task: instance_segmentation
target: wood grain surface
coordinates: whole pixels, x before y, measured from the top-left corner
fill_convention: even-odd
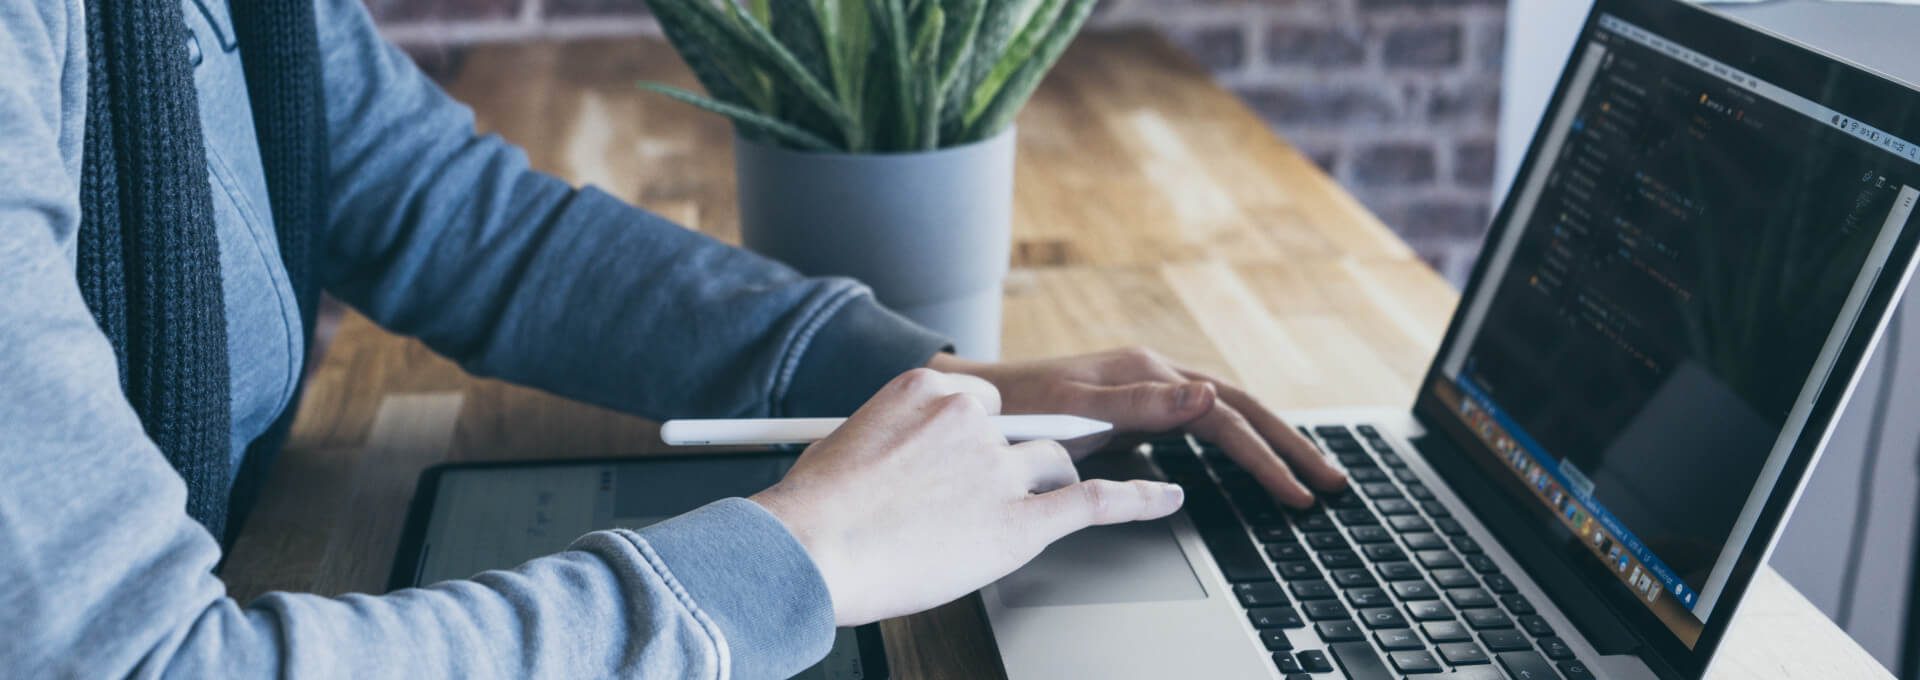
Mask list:
[[[1088,34],[1075,45],[1020,119],[1013,271],[1006,285],[1004,354],[1019,359],[1144,344],[1190,366],[1239,381],[1277,409],[1407,404],[1437,344],[1458,295],[1381,223],[1165,41],[1145,33]],[[413,340],[394,336],[349,313],[310,382],[293,436],[223,573],[233,595],[244,600],[272,590],[381,593],[417,473],[439,461],[630,455],[665,451],[653,423],[495,381],[473,378]],[[475,109],[481,128],[525,146],[535,166],[578,183],[589,183],[724,240],[738,239],[728,124],[637,89],[639,79],[694,84],[675,56],[661,42],[621,40],[489,46],[470,50],[448,89]],[[1714,677],[1882,677],[1886,672],[1771,569],[1762,569],[1730,634]],[[989,678],[1003,675],[975,596],[929,612],[885,623],[890,661],[901,678]]]

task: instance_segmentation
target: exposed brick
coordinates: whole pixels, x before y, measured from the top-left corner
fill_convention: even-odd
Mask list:
[[[1358,186],[1367,187],[1394,185],[1423,184],[1432,182],[1436,175],[1435,151],[1430,145],[1398,142],[1377,145],[1361,149],[1352,159],[1351,178]]]
[[[1494,142],[1483,140],[1462,142],[1455,147],[1453,159],[1453,182],[1463,186],[1473,188],[1483,188],[1490,187],[1494,177],[1496,150]]]
[[[1269,63],[1287,65],[1333,66],[1359,64],[1365,60],[1365,44],[1358,32],[1330,26],[1305,26],[1279,23],[1268,30],[1265,41],[1266,58]]]
[[[365,0],[370,12],[378,22],[458,21],[480,19],[500,19],[515,17],[520,10],[522,0]]]
[[[1391,93],[1359,87],[1312,85],[1291,85],[1284,87],[1266,86],[1244,90],[1243,97],[1271,123],[1283,126],[1291,124],[1333,124],[1384,123],[1395,119],[1399,107]]]
[[[1245,66],[1248,58],[1247,33],[1241,26],[1217,26],[1175,32],[1170,37],[1207,69],[1216,73],[1237,70]]]
[[[588,16],[647,16],[652,13],[644,0],[546,0],[544,8],[549,15],[557,17]]]
[[[1387,66],[1398,68],[1440,68],[1457,66],[1461,62],[1463,38],[1461,27],[1457,24],[1449,25],[1420,25],[1397,28],[1388,31],[1383,41],[1382,58]]]
[[[1429,97],[1427,115],[1433,122],[1471,124],[1490,130],[1497,127],[1500,101],[1498,80],[1491,78],[1484,78],[1466,82],[1461,84],[1436,88]]]

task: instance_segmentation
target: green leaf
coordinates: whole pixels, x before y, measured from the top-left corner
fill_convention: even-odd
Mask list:
[[[776,41],[790,51],[803,68],[821,83],[833,83],[828,44],[824,39],[823,24],[812,3],[804,0],[786,0],[773,5],[771,31]],[[847,146],[852,148],[861,134],[857,120],[849,117],[850,124],[844,124],[819,108],[800,87],[777,87],[780,116],[806,129],[819,130],[838,129]],[[835,106],[843,106],[837,95],[833,100]]]
[[[665,95],[688,104],[729,117],[738,124],[762,131],[776,138],[803,149],[822,151],[832,151],[839,150],[830,142],[805,130],[746,108],[710,98],[682,89],[658,83],[642,82],[639,87]]]
[[[917,141],[915,107],[916,96],[912,87],[911,47],[906,26],[906,5],[904,0],[869,0],[869,7],[882,37],[884,66],[891,76],[885,97],[894,104],[895,128],[894,143],[899,150],[915,148]]]
[[[1037,87],[1046,73],[1051,69],[1083,26],[1093,10],[1096,0],[1070,0],[1070,4],[1056,23],[1053,30],[1033,56],[1009,79],[991,104],[969,128],[965,141],[984,139],[998,133],[1009,125]]]
[[[1042,0],[1042,4],[1031,14],[1027,23],[992,66],[985,78],[975,84],[964,119],[968,125],[973,124],[992,103],[1004,84],[1018,70],[1029,64],[1035,50],[1048,38],[1064,6],[1064,0]]]
[[[742,58],[731,37],[725,31],[713,26],[686,7],[687,0],[648,0],[667,38],[711,96],[722,101],[756,108],[765,111],[771,108],[771,95],[759,72]]]
[[[942,40],[939,74],[940,92],[943,97],[956,81],[967,58],[971,54],[987,6],[985,0],[947,0],[944,10],[949,18]]]
[[[821,84],[794,55],[772,36],[764,24],[745,13],[729,15],[702,0],[692,0],[688,6],[711,20],[736,31],[737,43],[759,60],[761,66],[787,83],[798,87],[802,94],[832,120],[849,139],[856,135],[851,134],[852,120]]]
[[[945,18],[944,12],[936,2],[928,0],[921,22],[914,39],[911,59],[913,63],[916,106],[920,107],[920,119],[916,122],[917,148],[927,150],[937,147],[939,136],[940,97],[938,72],[941,56],[939,52]]]

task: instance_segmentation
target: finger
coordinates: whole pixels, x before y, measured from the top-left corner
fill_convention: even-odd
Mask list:
[[[1232,460],[1249,473],[1278,501],[1290,507],[1303,508],[1311,506],[1314,502],[1313,494],[1297,479],[1287,464],[1277,457],[1265,440],[1260,437],[1243,415],[1224,402],[1216,402],[1213,411],[1188,426],[1190,432],[1222,448]]]
[[[1158,432],[1175,429],[1209,412],[1216,399],[1215,386],[1205,381],[1180,381],[1174,382],[1144,381],[1124,385],[1110,386],[1076,383],[1069,387],[1068,403],[1074,413],[1112,422],[1118,430]]]
[[[1325,453],[1293,427],[1261,404],[1247,392],[1231,385],[1214,381],[1220,393],[1220,398],[1241,413],[1301,478],[1305,479],[1311,487],[1326,493],[1334,493],[1345,489],[1349,481],[1344,472],[1335,467]],[[1189,371],[1182,371],[1188,378],[1212,381],[1205,375]]]
[[[923,407],[943,397],[953,394],[965,394],[980,404],[983,410],[990,414],[998,413],[1001,406],[1000,394],[992,384],[982,379],[969,375],[945,373],[925,368],[914,368],[891,380],[868,404],[908,404]]]
[[[1008,448],[1011,455],[1016,456],[1029,471],[1028,492],[1033,493],[1045,493],[1080,482],[1079,475],[1067,450],[1059,443],[1049,440],[1026,441]]]
[[[1085,527],[1155,519],[1167,516],[1178,510],[1184,499],[1184,491],[1176,485],[1144,480],[1121,481],[1094,479],[1075,483],[1047,493],[1033,496],[1023,501],[1032,520],[1028,523],[1043,530],[1041,539],[1050,542]]]

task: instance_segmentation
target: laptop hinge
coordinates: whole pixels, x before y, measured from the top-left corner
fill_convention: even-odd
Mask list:
[[[1427,434],[1412,440],[1429,465],[1438,472],[1478,519],[1585,636],[1595,649],[1602,654],[1634,654],[1643,645],[1635,633],[1554,550],[1540,542],[1538,533],[1524,508],[1519,508],[1484,477],[1484,473],[1468,460],[1463,452],[1435,428],[1427,428]]]

